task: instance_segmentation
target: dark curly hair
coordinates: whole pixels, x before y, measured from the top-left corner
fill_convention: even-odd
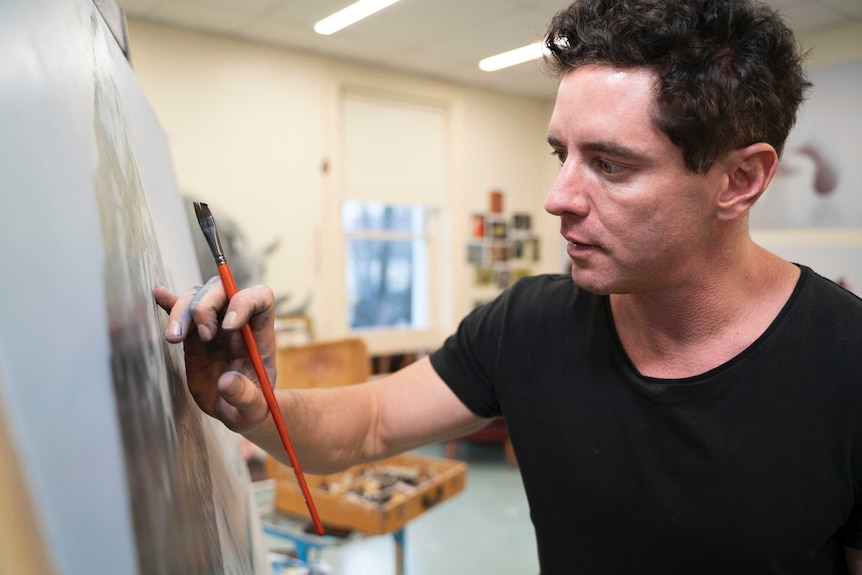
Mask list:
[[[705,173],[718,160],[731,151],[758,142],[770,143],[780,155],[789,132],[795,122],[797,110],[811,84],[806,78],[802,65],[803,58],[792,33],[774,10],[753,0],[576,0],[570,7],[558,13],[551,23],[544,43],[550,52],[545,61],[551,70],[560,76],[577,67],[587,64],[601,64],[619,67],[647,67],[657,75],[658,81],[653,121],[683,152],[686,165],[693,172]]]

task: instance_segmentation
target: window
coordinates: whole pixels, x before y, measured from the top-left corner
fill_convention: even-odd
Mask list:
[[[428,323],[427,271],[428,267],[428,221],[429,211],[426,207],[413,205],[394,205],[378,202],[350,200],[342,203],[342,226],[346,239],[345,271],[349,310],[349,324],[351,329],[391,328],[412,329],[425,329]]]
[[[327,313],[332,320],[330,333],[339,335],[351,333],[362,337],[375,352],[425,349],[438,343],[443,300],[447,297],[443,285],[448,276],[439,269],[442,246],[437,228],[436,214],[445,212],[447,196],[448,108],[425,99],[347,84],[342,91],[343,128],[338,178],[333,180],[338,209],[326,212],[328,217],[338,217],[342,238],[333,249],[339,256],[337,269],[327,270],[335,283],[325,285],[334,297]]]

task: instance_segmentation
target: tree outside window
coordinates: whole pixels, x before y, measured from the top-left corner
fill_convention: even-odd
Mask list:
[[[351,329],[393,328],[398,329],[425,329],[428,323],[427,266],[427,252],[428,248],[427,225],[428,209],[422,206],[410,205],[395,205],[376,202],[346,201],[342,205],[342,226],[347,240],[346,261],[346,279],[349,304],[349,324]]]

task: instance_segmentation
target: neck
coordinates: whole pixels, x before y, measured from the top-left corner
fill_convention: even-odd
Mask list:
[[[641,373],[653,377],[674,378],[689,377],[703,373],[727,361],[752,344],[769,326],[783,307],[793,290],[799,274],[798,268],[761,248],[749,240],[726,261],[716,261],[708,266],[700,266],[698,273],[680,280],[669,287],[644,293],[611,295],[611,307],[615,326],[627,354]]]

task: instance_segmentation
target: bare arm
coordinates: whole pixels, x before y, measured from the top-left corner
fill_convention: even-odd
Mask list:
[[[847,571],[848,575],[862,575],[862,550],[859,550],[848,547],[844,547],[846,561],[848,569]]]
[[[431,442],[458,436],[480,428],[490,421],[476,416],[461,403],[425,358],[390,376],[364,384],[330,389],[306,390],[277,389],[276,396],[291,438],[304,469],[310,472],[324,473],[342,469],[353,464],[380,458]],[[228,303],[218,277],[203,285],[176,296],[161,286],[154,289],[155,300],[170,314],[165,338],[172,343],[183,343],[188,387],[198,406],[207,414],[220,420],[229,428],[243,435],[287,464],[287,455],[282,445],[239,332],[243,325],[250,325],[271,381],[276,382],[272,291],[262,286],[242,290]]]
[[[337,388],[309,390],[278,390],[279,403],[303,468],[315,473],[330,473],[358,463],[381,458],[433,442],[460,436],[482,427],[491,421],[474,415],[438,376],[426,357],[390,376],[363,384]],[[287,464],[286,455],[271,420],[245,436]]]

